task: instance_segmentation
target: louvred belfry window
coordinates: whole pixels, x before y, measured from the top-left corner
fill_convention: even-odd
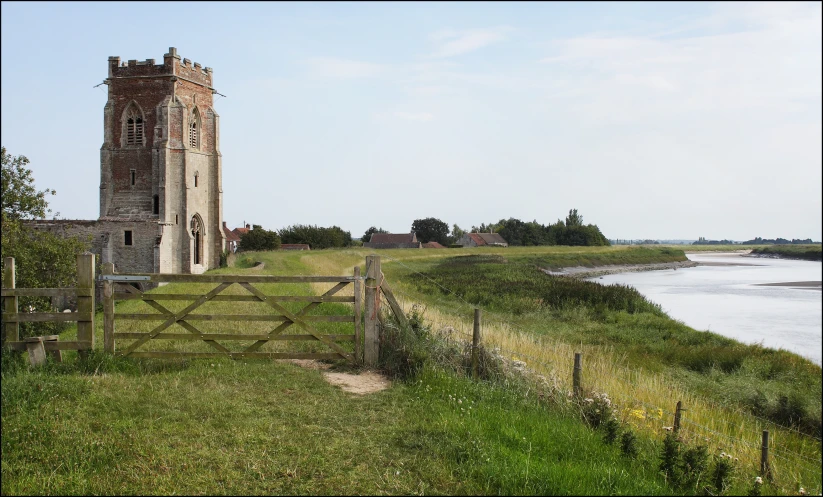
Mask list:
[[[126,145],[143,145],[143,119],[133,105],[129,110],[126,121]]]
[[[189,126],[189,144],[190,148],[195,149],[199,149],[199,138],[198,134],[199,120],[199,114],[196,108],[192,113],[191,120]]]

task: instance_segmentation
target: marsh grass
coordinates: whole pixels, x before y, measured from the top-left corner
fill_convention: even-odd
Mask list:
[[[772,245],[754,248],[751,253],[754,255],[773,256],[778,256],[788,258],[808,260],[814,260],[818,261],[823,260],[823,245],[819,244],[814,244],[810,245]]]

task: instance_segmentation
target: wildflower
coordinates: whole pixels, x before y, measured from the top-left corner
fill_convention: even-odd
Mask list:
[[[662,419],[663,415],[663,411],[662,408],[658,408],[657,411],[657,413],[658,417]]]
[[[759,476],[755,478],[755,484],[758,485],[762,485],[763,481],[761,476],[760,478]]]
[[[592,403],[593,401],[593,399],[589,398],[585,398],[584,401],[588,403]]]
[[[666,432],[670,432],[673,431],[673,427],[663,427],[663,430],[668,431]]]
[[[721,452],[720,456],[721,458],[725,458],[726,457],[726,453],[725,452]]]
[[[461,404],[462,404],[462,399],[458,399],[458,403]]]
[[[799,491],[797,492],[801,495],[806,495],[807,493],[805,489],[806,488],[800,487]]]

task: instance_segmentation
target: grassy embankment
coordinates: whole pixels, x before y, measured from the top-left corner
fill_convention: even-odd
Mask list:
[[[639,436],[640,455],[634,460],[600,441],[600,435],[581,424],[568,406],[549,408],[511,385],[506,389],[427,369],[414,383],[397,384],[391,390],[362,398],[352,397],[325,383],[317,372],[264,361],[234,362],[227,360],[161,361],[113,359],[97,355],[87,364],[70,359],[43,372],[28,372],[15,361],[3,360],[2,403],[2,493],[416,493],[675,494],[658,473],[654,442],[660,425],[671,423],[655,415],[648,406],[669,406],[679,398],[690,408],[685,416],[735,440],[754,430],[750,419],[724,408],[730,404],[713,387],[732,388],[719,379],[735,376],[714,368],[707,372],[668,367],[657,344],[642,349],[642,331],[656,332],[667,319],[653,306],[640,305],[634,314],[611,309],[634,299],[623,290],[603,293],[599,305],[566,305],[555,311],[528,306],[529,295],[517,293],[531,277],[525,266],[555,264],[559,258],[579,264],[660,262],[652,252],[643,255],[615,250],[544,248],[505,251],[508,261],[447,261],[456,251],[386,251],[384,271],[410,311],[412,300],[428,304],[424,317],[438,327],[449,325],[466,332],[470,307],[435,286],[423,285],[414,270],[453,285],[464,269],[474,273],[473,281],[499,297],[487,303],[483,336],[487,343],[516,353],[555,382],[559,390],[568,389],[573,343],[583,341],[585,387],[607,392],[621,404],[620,414]],[[265,274],[349,274],[369,250],[253,254],[266,262]],[[778,464],[774,492],[790,493],[800,485],[819,493],[819,463],[816,477],[789,460]],[[797,442],[791,449],[819,461],[820,447]],[[304,293],[309,285],[278,285],[271,293]],[[740,475],[753,475],[750,458],[740,452]],[[139,302],[118,303],[118,312],[138,312]],[[782,447],[792,435],[772,428],[775,439]],[[749,482],[733,481],[732,494],[744,492]],[[232,313],[253,312],[244,304],[232,303]],[[174,284],[162,291],[191,293]],[[623,398],[642,400],[647,406],[633,406]],[[520,305],[513,314],[506,309],[510,301]],[[808,365],[789,355],[800,370]],[[640,363],[644,371],[625,372]],[[476,281],[480,273],[489,273],[486,281]],[[102,342],[101,323],[98,319],[98,343]],[[459,251],[491,255],[492,251]],[[738,454],[730,442],[725,450]],[[341,325],[329,323],[328,333]],[[500,292],[502,281],[512,283]],[[748,377],[735,380],[746,386]],[[226,269],[219,272],[255,271]]]
[[[786,258],[819,261],[823,260],[823,245],[819,244],[813,244],[811,245],[770,245],[756,248],[752,250],[752,255],[771,256]]]

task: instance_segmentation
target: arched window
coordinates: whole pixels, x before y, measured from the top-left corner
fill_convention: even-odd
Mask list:
[[[125,127],[124,132],[126,145],[143,145],[144,127],[144,122],[142,114],[135,104],[133,102],[128,108],[125,115]]]
[[[192,217],[191,224],[191,232],[194,239],[194,251],[193,264],[202,264],[203,254],[203,231],[201,222],[199,216],[196,215]]]
[[[200,117],[197,108],[195,108],[192,113],[190,120],[189,127],[189,144],[190,148],[195,149],[199,149],[200,141],[199,137]]]

